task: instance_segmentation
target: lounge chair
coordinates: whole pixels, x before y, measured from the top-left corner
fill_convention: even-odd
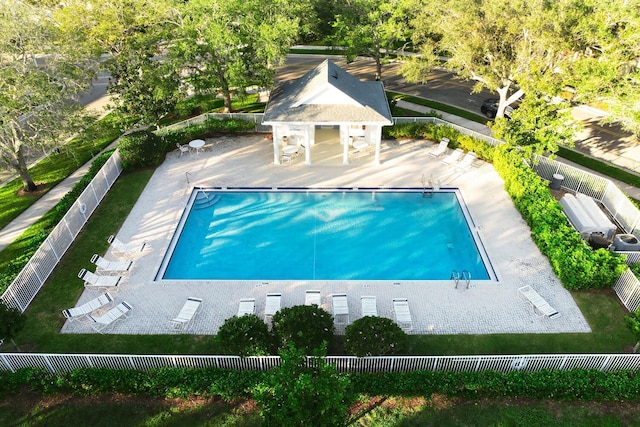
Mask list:
[[[120,241],[115,235],[111,235],[107,240],[110,244],[114,252],[114,253],[118,253],[123,254],[129,253],[133,254],[142,252],[146,245],[146,242],[141,243],[130,243],[126,244]]]
[[[448,149],[448,145],[450,141],[448,138],[442,138],[438,146],[430,151],[427,155],[434,157],[434,158],[438,158],[443,155],[447,153]]]
[[[246,315],[253,315],[255,312],[255,298],[252,298],[248,299],[241,299],[238,308],[237,316],[240,317]]]
[[[477,157],[477,155],[473,152],[467,152],[464,156],[458,163],[451,165],[454,169],[460,172],[464,172],[470,168]]]
[[[109,275],[105,276],[98,275],[83,268],[78,274],[78,278],[82,279],[84,281],[84,285],[86,289],[113,288],[119,286],[122,276],[113,276]]]
[[[202,299],[193,297],[189,297],[185,303],[177,316],[178,317],[173,318],[170,322],[174,329],[187,330],[193,320],[197,314],[200,308],[202,303]]]
[[[349,310],[348,305],[347,294],[335,294],[332,296],[333,314],[335,323],[339,325],[346,325],[350,323]]]
[[[281,293],[270,293],[266,295],[265,313],[264,311],[265,317],[265,321],[269,321],[275,313],[279,311],[281,307]]]
[[[401,328],[406,331],[411,331],[413,326],[412,318],[407,298],[394,298],[393,302],[396,321]]]
[[[110,261],[105,259],[96,254],[91,257],[90,261],[97,266],[99,272],[113,273],[116,272],[127,272],[130,268],[133,262],[134,261]]]
[[[553,318],[560,317],[560,313],[556,310],[542,297],[530,286],[528,285],[518,289],[518,294],[519,298],[529,303],[536,314],[541,316],[545,316],[549,318]]]
[[[460,160],[464,153],[463,149],[457,148],[446,157],[440,161],[442,162],[442,163],[447,165],[451,165],[455,163]]]
[[[320,306],[321,304],[321,292],[317,290],[307,290],[305,293],[305,305],[315,305]]]
[[[82,319],[89,314],[110,304],[114,300],[112,296],[107,292],[79,306],[63,310],[62,309],[62,313],[67,320],[73,321],[78,319]]]
[[[132,308],[129,304],[124,301],[123,302],[112,308],[104,314],[100,316],[87,315],[92,322],[91,326],[95,330],[100,333],[101,333],[110,326],[114,324],[119,319],[128,317],[128,313]]]
[[[378,316],[377,311],[376,296],[361,296],[362,317],[369,316]]]

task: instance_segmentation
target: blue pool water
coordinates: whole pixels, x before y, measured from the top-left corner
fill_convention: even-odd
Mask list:
[[[192,280],[448,280],[453,270],[470,272],[473,280],[489,280],[488,273],[467,221],[457,193],[453,191],[436,192],[428,198],[419,191],[281,191],[209,191],[192,195],[193,205],[184,215],[159,274],[163,279]]]

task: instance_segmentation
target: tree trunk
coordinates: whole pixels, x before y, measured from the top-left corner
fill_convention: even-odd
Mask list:
[[[25,192],[31,192],[35,191],[37,187],[29,173],[28,169],[24,155],[22,146],[21,145],[17,152],[17,156],[14,158],[15,162],[11,165],[14,169],[19,175],[23,183],[23,187]]]
[[[637,353],[637,352],[640,347],[640,341],[638,341],[633,348],[633,353]]]
[[[375,81],[380,81],[382,77],[382,67],[381,58],[378,56],[375,57],[376,67]]]
[[[223,71],[219,69],[217,74],[218,74],[220,82],[220,88],[222,92],[224,105],[224,112],[229,114],[232,110],[232,104],[231,93]]]

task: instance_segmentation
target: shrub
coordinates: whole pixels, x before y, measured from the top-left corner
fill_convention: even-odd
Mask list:
[[[272,339],[267,326],[260,318],[254,315],[245,315],[240,317],[234,316],[226,320],[217,333],[216,339],[223,354],[229,354],[243,356],[255,356],[268,355],[271,347]]]
[[[347,409],[355,396],[349,388],[349,381],[348,376],[337,372],[335,368],[327,363],[324,357],[319,356],[308,364],[303,351],[291,346],[281,353],[281,365],[271,370],[265,382],[254,388],[254,398],[262,408],[261,415],[265,426],[302,426],[306,425],[336,427],[347,425]]]
[[[319,348],[325,343],[330,346],[335,330],[332,316],[326,311],[316,305],[298,305],[300,306],[287,307],[280,310],[273,317],[273,332],[277,345],[281,348],[286,348],[290,342],[297,348],[304,350],[307,354],[311,354],[312,350]]]
[[[394,355],[406,353],[408,349],[408,338],[405,332],[394,322],[390,319],[381,317],[366,316],[357,320],[346,328],[344,348],[347,353],[361,357],[365,356],[386,355]]]
[[[158,166],[164,159],[165,154],[164,141],[153,133],[145,130],[138,130],[121,137],[118,142],[118,150],[120,154],[124,171],[130,171],[142,168]]]

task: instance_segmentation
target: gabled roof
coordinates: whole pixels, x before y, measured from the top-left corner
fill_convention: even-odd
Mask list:
[[[368,123],[391,124],[392,118],[382,82],[377,81],[365,82],[357,79],[331,61],[326,60],[297,80],[283,82],[272,90],[264,115],[263,124],[270,124],[279,122],[316,123]]]

